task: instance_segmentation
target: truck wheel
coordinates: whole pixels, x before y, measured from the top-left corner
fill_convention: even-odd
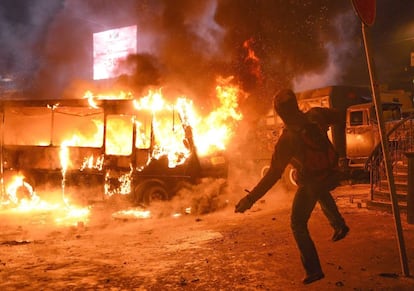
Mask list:
[[[269,165],[265,165],[267,166],[263,166],[261,170],[261,177],[260,175],[261,178],[266,174],[270,167]]]
[[[298,186],[295,179],[296,175],[296,169],[292,166],[289,164],[282,175],[282,180],[287,188],[290,190],[296,190]]]
[[[135,189],[132,200],[134,204],[139,204],[143,205],[148,206],[152,203],[157,201],[161,201],[168,200],[169,194],[168,196],[168,191],[166,189],[162,184],[158,183],[145,183],[138,185]]]
[[[281,179],[282,181],[289,190],[296,190],[298,186],[297,185],[295,178],[296,174],[296,169],[289,164],[282,175]],[[269,166],[264,166],[261,170],[261,177],[263,177],[269,169]]]

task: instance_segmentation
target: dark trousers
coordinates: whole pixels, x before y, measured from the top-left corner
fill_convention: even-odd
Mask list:
[[[328,190],[321,189],[316,186],[302,186],[298,188],[293,201],[291,216],[291,226],[298,248],[300,252],[301,260],[307,274],[310,275],[323,272],[322,270],[316,248],[310,236],[308,229],[308,221],[317,202],[319,202],[322,210],[332,227],[335,229],[345,226],[345,222],[338,210],[337,206],[332,196]]]

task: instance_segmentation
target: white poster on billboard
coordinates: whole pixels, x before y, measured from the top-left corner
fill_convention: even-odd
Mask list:
[[[116,77],[122,74],[126,74],[128,72],[123,72],[118,66],[119,62],[126,59],[128,55],[137,53],[137,25],[113,29],[93,34],[93,79],[96,80],[107,79]]]

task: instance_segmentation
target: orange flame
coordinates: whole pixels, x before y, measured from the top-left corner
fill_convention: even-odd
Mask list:
[[[256,55],[254,51],[251,47],[254,41],[252,38],[249,39],[245,41],[244,40],[243,47],[248,50],[247,51],[247,57],[245,58],[246,62],[250,63],[251,65],[251,72],[256,78],[260,83],[262,80],[262,74],[260,64],[260,60]]]
[[[115,189],[111,189],[110,184],[110,175],[109,170],[106,174],[105,179],[104,191],[105,195],[109,197],[115,194],[125,195],[131,193],[132,179],[133,168],[131,166],[130,171],[130,172],[124,174],[119,177],[118,178],[119,185],[120,186]]]
[[[136,110],[149,112],[152,117],[151,121],[153,134],[149,135],[145,130],[141,122],[137,120],[130,121],[120,117],[118,121],[106,125],[116,127],[116,137],[107,137],[110,142],[106,144],[110,154],[119,154],[128,155],[130,149],[125,149],[125,144],[129,144],[128,127],[134,122],[137,130],[135,145],[141,148],[148,148],[153,137],[152,158],[158,159],[162,156],[168,157],[169,167],[173,168],[185,162],[191,153],[191,149],[183,142],[186,138],[185,127],[192,127],[194,140],[198,155],[203,156],[219,151],[225,150],[226,146],[231,138],[238,121],[243,119],[238,107],[238,100],[245,97],[245,93],[237,86],[231,84],[234,77],[217,78],[216,97],[219,103],[216,109],[206,116],[202,117],[195,110],[192,101],[183,96],[178,98],[175,103],[167,102],[163,95],[162,90],[149,90],[147,95],[138,99],[133,99],[133,105]],[[96,100],[109,99],[119,99],[131,96],[122,92],[118,95],[102,95],[94,96],[89,90],[84,97],[89,99],[91,107],[97,107]]]
[[[148,95],[138,100],[134,100],[134,107],[138,110],[146,110],[152,113],[153,138],[155,143],[151,154],[153,158],[158,159],[163,156],[168,156],[169,168],[173,168],[185,162],[186,158],[190,155],[190,151],[183,142],[185,135],[184,128],[178,124],[178,120],[175,120],[175,118],[183,120],[182,115],[176,116],[176,114],[182,112],[182,107],[190,101],[180,98],[178,99],[176,104],[171,104],[167,103],[160,90],[154,91],[149,91]],[[140,143],[149,143],[149,141],[142,141],[141,139]]]
[[[86,169],[95,169],[101,171],[103,167],[104,159],[104,155],[101,155],[95,158],[94,155],[92,155],[88,157],[85,157],[81,167],[80,170],[81,171],[82,171]]]
[[[137,109],[148,109],[155,113],[162,110],[177,110],[181,121],[183,125],[192,127],[198,152],[201,156],[213,153],[218,150],[224,150],[229,141],[234,133],[236,122],[242,119],[242,115],[238,107],[238,100],[246,94],[238,87],[230,84],[234,77],[227,78],[219,78],[216,90],[216,96],[219,102],[219,106],[207,116],[203,117],[199,116],[193,106],[193,102],[184,97],[178,98],[174,105],[168,105],[162,97],[161,91],[152,92],[148,95],[135,103]],[[162,132],[163,128],[169,130],[170,128],[162,127],[162,123],[155,116],[154,133],[164,137],[156,141],[163,143],[156,151],[160,151],[157,156],[167,153],[169,158],[182,156],[187,157],[189,153],[188,149],[183,146],[182,141],[185,137],[184,131],[178,127],[174,128],[175,139],[173,143],[171,132]],[[176,159],[172,164],[179,164]],[[170,154],[175,151],[175,154]]]
[[[97,102],[99,100],[121,100],[132,99],[132,94],[131,92],[127,92],[121,91],[118,95],[112,94],[105,95],[101,94],[100,94],[96,96],[90,91],[86,91],[84,98],[89,100],[88,101],[89,105],[93,108],[99,108],[99,106]]]
[[[243,117],[238,107],[238,101],[241,97],[245,97],[245,93],[238,87],[230,84],[234,77],[225,78],[220,78],[217,80],[219,84],[216,87],[216,96],[220,103],[220,105],[206,117],[202,119],[198,119],[195,125],[193,125],[196,145],[199,155],[204,156],[202,155],[210,154],[218,150],[225,150],[226,146],[232,137],[238,121],[240,121]]]

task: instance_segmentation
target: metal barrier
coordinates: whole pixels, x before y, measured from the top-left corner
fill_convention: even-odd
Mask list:
[[[403,175],[407,175],[407,167],[408,161],[405,152],[410,152],[414,150],[414,115],[401,120],[387,134],[387,139],[389,143],[390,156],[393,172],[395,176]],[[381,182],[387,179],[386,177],[385,168],[381,144],[378,144],[369,157],[365,166],[370,173],[371,199],[372,201],[375,191],[388,191],[388,186]]]

